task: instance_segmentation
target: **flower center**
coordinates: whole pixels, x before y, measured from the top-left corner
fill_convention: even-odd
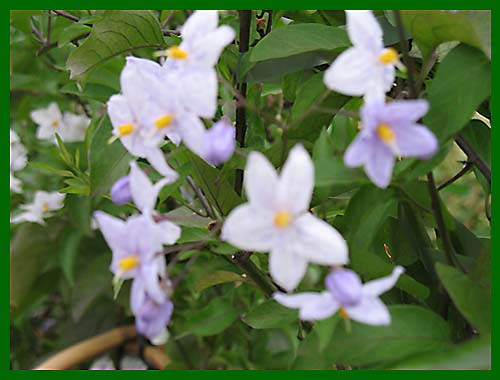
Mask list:
[[[288,226],[291,222],[291,214],[285,211],[281,211],[275,215],[274,222],[275,226],[279,227],[280,228],[284,228]]]
[[[184,50],[180,48],[177,46],[172,46],[166,50],[166,53],[168,57],[173,59],[182,60],[187,59],[188,55],[188,53]]]
[[[129,271],[134,268],[139,264],[139,261],[137,257],[133,256],[129,256],[129,257],[124,258],[119,261],[118,265],[123,272],[125,272]]]
[[[384,49],[384,50],[379,57],[379,61],[384,64],[396,64],[399,60],[399,56],[396,50],[392,48],[386,48],[388,49]]]
[[[341,318],[345,319],[349,319],[349,316],[346,310],[344,309],[346,308],[340,307],[339,310],[339,314],[341,317]]]
[[[118,133],[119,137],[122,137],[131,134],[134,128],[132,124],[123,124],[118,127]]]
[[[172,123],[173,119],[173,115],[171,114],[165,114],[165,115],[158,117],[155,121],[155,125],[158,130],[160,130],[164,128],[169,126]]]
[[[395,136],[394,132],[387,123],[380,123],[377,128],[376,132],[378,137],[386,144],[390,144],[394,142],[395,138]]]
[[[57,120],[53,120],[55,121],[52,121],[51,125],[54,127],[57,127],[59,125],[59,121]]]
[[[49,207],[48,203],[43,203],[42,208],[44,213],[50,212],[49,211]]]

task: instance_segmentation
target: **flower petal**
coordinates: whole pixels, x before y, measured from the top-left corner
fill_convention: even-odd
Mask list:
[[[218,89],[217,78],[217,73],[213,67],[197,67],[182,70],[182,75],[183,79],[178,88],[177,94],[180,103],[186,110],[204,118],[214,118],[217,107],[217,93]],[[178,75],[175,71],[166,75]]]
[[[123,220],[122,220],[112,216],[104,212],[100,211],[96,211],[94,214],[94,217],[107,243],[113,252],[127,251],[126,224]]]
[[[253,250],[263,252],[270,251],[273,246],[275,239],[275,228],[273,224],[273,214],[263,209],[255,207],[250,204],[244,204],[234,208],[226,219],[222,228],[221,239],[235,246],[244,250]]]
[[[324,81],[327,87],[339,93],[352,96],[362,96],[370,91],[374,91],[374,89],[378,83],[378,74],[376,65],[375,65],[373,56],[360,48],[353,47],[348,49],[339,55],[332,64],[325,72]],[[378,91],[385,92],[382,88]]]
[[[120,125],[133,123],[134,121],[127,99],[122,95],[114,95],[108,100],[107,107],[107,111],[112,124],[115,129],[119,127]]]
[[[173,169],[167,163],[164,155],[160,148],[150,148],[145,151],[146,158],[153,167],[157,171],[169,181],[166,183],[171,183],[175,182],[178,178],[178,173]]]
[[[344,155],[344,162],[346,166],[351,167],[357,167],[363,165],[370,158],[371,144],[371,137],[359,133],[354,140],[349,146],[346,151]]]
[[[380,51],[383,47],[383,39],[382,41],[383,33],[379,24],[373,14],[371,10],[346,10],[346,21],[349,38],[354,45],[369,50]]]
[[[293,239],[294,251],[295,255],[302,257],[312,262],[323,265],[343,265],[348,263],[348,249],[346,241],[336,229],[327,223],[309,213],[306,213],[298,218],[294,224],[296,233]]]
[[[156,223],[159,239],[163,244],[168,245],[174,244],[180,237],[181,233],[181,228],[175,224],[167,220]]]
[[[404,268],[400,266],[396,266],[393,271],[389,276],[384,277],[374,280],[368,282],[363,285],[363,294],[367,297],[377,297],[383,293],[394,287],[397,282],[399,278],[404,272]]]
[[[344,307],[349,317],[354,320],[363,323],[371,325],[389,325],[391,321],[390,313],[384,303],[380,299],[376,298],[366,297],[357,305],[353,307]]]
[[[248,157],[245,172],[244,181],[247,198],[251,204],[269,209],[273,209],[276,205],[278,182],[278,177],[275,169],[263,154],[259,152],[251,152]]]
[[[144,213],[151,213],[153,210],[156,203],[159,192],[162,187],[169,183],[169,179],[165,178],[159,181],[154,186],[152,183],[143,171],[138,166],[136,162],[132,161],[130,165],[131,169],[129,178],[130,184],[130,189],[134,203]]]
[[[312,195],[314,186],[314,165],[312,160],[308,153],[300,143],[290,150],[288,158],[281,171],[278,187],[278,202],[280,207],[293,214],[297,214],[308,210]]]
[[[183,26],[181,30],[181,35],[184,40],[188,40],[198,38],[207,34],[213,31],[217,28],[219,16],[217,10],[197,10],[187,19]]]
[[[395,158],[393,152],[386,146],[383,143],[379,142],[373,145],[370,154],[370,158],[365,163],[365,171],[367,175],[374,184],[381,188],[386,188],[389,184],[391,180],[393,168],[395,163]]]
[[[384,121],[391,125],[397,126],[402,125],[413,124],[421,118],[427,113],[429,106],[427,101],[422,99],[417,100],[406,100],[394,101],[386,104],[383,110],[383,115]]]
[[[291,295],[287,295],[283,293],[274,293],[273,298],[281,304],[290,308],[299,308],[300,310],[299,315],[301,319],[311,321],[324,319],[329,317],[335,313],[339,306],[335,301],[329,292],[316,293],[310,292],[305,292]]]
[[[393,128],[395,135],[395,143],[398,153],[403,157],[413,156],[418,158],[427,159],[433,156],[438,149],[439,145],[436,137],[429,129],[422,125],[417,124],[415,125],[410,125],[402,127]]]
[[[196,55],[196,59],[208,66],[214,66],[217,62],[223,50],[235,37],[235,33],[233,29],[226,25],[222,25],[213,32],[206,35],[199,39],[193,47]]]
[[[307,269],[307,260],[293,253],[292,246],[284,240],[282,244],[276,244],[271,251],[269,259],[269,270],[272,277],[275,282],[284,289],[291,292],[298,285],[305,274]]]
[[[204,139],[206,132],[205,126],[199,118],[195,115],[186,113],[181,116],[179,122],[179,127],[178,131],[184,143],[191,151],[195,153],[199,156],[203,156]]]

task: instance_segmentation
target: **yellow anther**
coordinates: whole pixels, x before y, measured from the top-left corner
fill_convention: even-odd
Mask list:
[[[51,125],[54,127],[57,127],[59,125],[59,121],[57,120],[53,120],[55,121],[52,121]]]
[[[130,256],[120,260],[118,264],[120,268],[123,272],[125,272],[129,271],[134,268],[139,264],[139,261],[137,257],[133,256]]]
[[[173,119],[173,115],[171,114],[166,114],[162,116],[157,118],[155,121],[156,128],[159,130],[169,126],[172,123]]]
[[[399,60],[399,56],[396,50],[392,48],[386,48],[379,57],[379,61],[384,64],[396,64]]]
[[[276,227],[282,228],[287,227],[291,222],[291,216],[288,212],[284,211],[280,211],[282,212],[277,213],[274,219],[274,223]]]
[[[169,58],[181,60],[187,59],[188,55],[188,53],[184,50],[180,48],[178,47],[180,46],[172,46],[166,50],[166,54]]]
[[[43,212],[47,213],[48,211],[49,213],[49,207],[48,203],[44,203],[42,206]]]
[[[376,132],[378,136],[384,143],[389,144],[393,143],[395,139],[395,135],[393,130],[390,127],[390,126],[385,123],[382,123],[378,125]]]
[[[118,127],[119,135],[120,137],[128,135],[132,132],[134,128],[132,124],[123,124]]]
[[[342,318],[346,320],[347,319],[349,319],[349,316],[346,310],[342,307],[340,308],[339,309],[339,314],[341,317]]]

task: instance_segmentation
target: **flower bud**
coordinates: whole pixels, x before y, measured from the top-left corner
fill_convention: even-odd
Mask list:
[[[354,272],[348,269],[336,269],[327,276],[325,282],[327,288],[331,293],[336,301],[342,306],[353,306],[360,302],[362,297],[362,283],[358,275]]]
[[[228,160],[232,155],[235,149],[235,129],[228,120],[222,119],[213,125],[211,129],[206,132],[204,143],[204,159],[212,165],[218,165]]]
[[[149,297],[147,295],[141,306],[135,311],[136,327],[138,332],[149,339],[153,339],[161,335],[169,322],[173,311],[173,304],[168,298],[161,304],[157,303]]]
[[[132,196],[130,186],[130,181],[129,176],[124,176],[116,181],[112,187],[110,193],[111,198],[114,203],[119,205],[123,205],[132,200]]]

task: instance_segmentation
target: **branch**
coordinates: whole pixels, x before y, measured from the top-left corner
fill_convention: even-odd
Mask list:
[[[472,165],[471,162],[466,162],[464,167],[454,176],[439,186],[437,187],[437,191],[439,191],[450,185],[460,178],[468,172]]]
[[[206,211],[208,216],[213,219],[217,219],[216,217],[213,209],[202,192],[201,190],[190,176],[189,177],[188,175],[187,180],[188,183],[195,193]]]
[[[78,22],[79,20],[79,18],[75,16],[65,12],[61,10],[51,10],[57,15],[66,18],[74,22]]]
[[[250,259],[251,253],[249,252],[239,252],[231,256],[232,261],[238,266],[246,273],[248,277],[252,279],[255,284],[267,295],[265,296],[271,297],[273,293],[279,289],[269,280],[269,278],[260,271]]]
[[[459,135],[455,140],[457,144],[467,156],[469,162],[473,163],[481,172],[487,180],[490,187],[491,187],[491,170],[483,159],[477,154],[469,143],[465,140],[463,136]]]

